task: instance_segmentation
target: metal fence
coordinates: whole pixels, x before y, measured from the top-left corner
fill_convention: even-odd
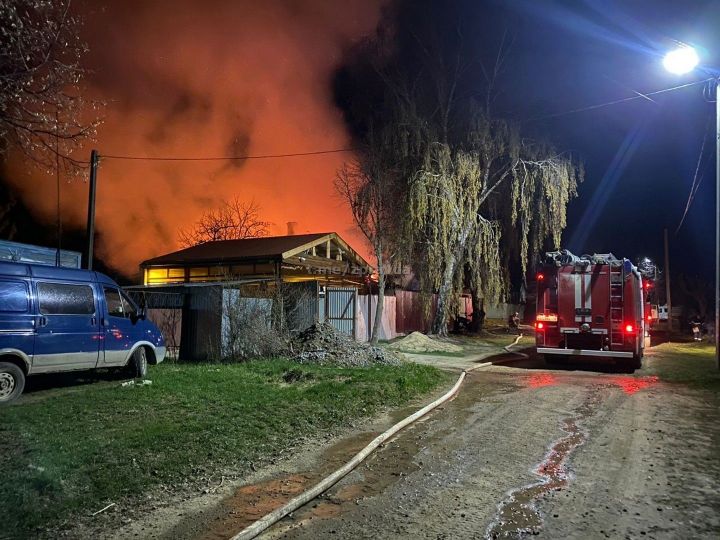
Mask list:
[[[357,289],[353,288],[331,288],[327,287],[324,293],[324,312],[326,321],[339,331],[355,338],[356,303]],[[320,300],[322,304],[323,299],[321,296]]]

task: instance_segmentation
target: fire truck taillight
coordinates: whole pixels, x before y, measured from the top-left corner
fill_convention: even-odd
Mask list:
[[[543,330],[544,328],[544,323],[539,321],[535,323],[535,328],[538,330]]]
[[[625,329],[626,333],[633,333],[634,331],[634,326],[630,324],[629,324],[625,326]]]
[[[537,276],[536,275],[538,281],[543,281],[545,276],[544,275],[543,273],[538,273]]]

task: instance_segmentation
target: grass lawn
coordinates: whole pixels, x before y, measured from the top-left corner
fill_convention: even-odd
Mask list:
[[[701,342],[688,342],[684,343],[664,343],[649,349],[646,359],[647,373],[656,374],[662,381],[682,383],[694,388],[720,391],[720,374],[715,359],[715,346]]]
[[[448,375],[430,367],[413,364],[350,369],[301,365],[281,359],[230,365],[154,365],[148,373],[153,385],[122,388],[118,380],[31,393],[14,405],[0,409],[0,468],[3,472],[0,506],[3,510],[3,524],[0,537],[29,537],[37,528],[55,525],[75,514],[85,515],[128,496],[136,496],[161,484],[170,485],[192,475],[199,468],[209,473],[226,467],[245,471],[249,464],[286,448],[304,437],[343,426],[353,419],[375,415],[384,406],[400,405],[447,382]]]

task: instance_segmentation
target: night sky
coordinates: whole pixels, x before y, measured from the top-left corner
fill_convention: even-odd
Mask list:
[[[513,40],[495,112],[522,122],[524,133],[549,139],[560,149],[572,152],[586,163],[586,178],[570,208],[570,221],[563,244],[578,253],[613,251],[617,256],[662,258],[662,230],[669,228],[674,270],[711,276],[714,265],[714,137],[708,132],[702,184],[679,236],[675,236],[715,104],[704,100],[702,84],[636,101],[570,114],[566,112],[707,78],[720,63],[720,1],[716,0],[567,0],[524,0],[484,1],[457,0],[448,11],[478,26],[472,40],[479,58],[489,61],[504,34]],[[427,2],[336,1],[307,0],[142,2],[114,0],[75,4],[85,14],[90,94],[107,101],[106,119],[93,146],[102,154],[196,156],[272,154],[343,148],[352,143],[351,127],[346,124],[332,85],[355,43],[371,33],[382,17],[412,19],[407,11]],[[331,188],[342,154],[321,157],[206,164],[187,164],[107,160],[101,163],[97,221],[102,237],[99,256],[125,273],[135,273],[139,261],[177,248],[177,228],[198,217],[204,209],[236,196],[258,201],[275,234],[284,234],[286,221],[299,222],[298,232],[335,230],[360,248],[360,236],[352,230],[349,214]],[[54,221],[54,179],[35,171],[30,179],[17,159],[3,170],[3,177],[43,221]],[[703,69],[681,78],[663,71],[661,56],[679,40],[700,47]],[[68,227],[84,225],[87,184],[74,179],[63,185],[63,218]]]
[[[517,90],[511,92],[511,103],[526,127],[553,138],[559,148],[576,151],[586,164],[586,179],[569,210],[569,225],[564,236],[564,244],[576,253],[613,251],[617,256],[633,257],[649,256],[662,263],[664,228],[669,228],[672,270],[711,277],[714,266],[715,159],[714,144],[714,103],[706,102],[702,84],[644,99],[571,114],[551,115],[632,96],[636,92],[647,93],[719,75],[710,66],[720,67],[720,2],[710,0],[679,2],[661,0],[542,2],[516,0],[504,3],[521,29],[514,44],[516,67],[512,70]],[[666,72],[661,64],[663,53],[679,41],[699,47],[703,69],[681,77]],[[675,235],[690,190],[703,140],[707,134],[702,182],[681,231]],[[526,105],[518,105],[525,95]]]

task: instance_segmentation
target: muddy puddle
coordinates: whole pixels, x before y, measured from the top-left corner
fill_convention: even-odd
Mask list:
[[[595,412],[602,399],[600,395],[601,387],[599,386],[590,392],[582,405],[575,410],[573,416],[561,420],[561,430],[567,434],[552,444],[544,459],[532,472],[541,477],[539,481],[513,491],[499,506],[496,517],[487,530],[485,535],[486,539],[512,539],[539,534],[543,524],[542,516],[535,504],[544,496],[553,491],[559,491],[568,486],[571,479],[568,463],[573,452],[587,441],[588,434],[581,428],[581,423]]]
[[[322,466],[316,471],[284,475],[262,482],[241,487],[230,497],[224,501],[217,518],[200,538],[204,540],[225,540],[267,514],[280,507],[343,465],[377,436],[380,432],[364,432],[342,440],[327,448],[318,461]],[[384,456],[378,460],[376,451],[356,471],[362,471],[359,483],[348,483],[346,479],[299,510],[290,519],[286,518],[287,525],[292,526],[315,519],[327,519],[335,516],[341,512],[343,505],[356,502],[379,493],[403,475],[412,472],[416,467],[409,463],[418,450],[417,439],[411,437],[399,444],[400,433],[379,447]],[[418,410],[417,406],[391,411],[390,420],[394,424]],[[396,463],[400,459],[408,464],[400,471],[394,465],[392,471],[384,470],[383,463]]]
[[[200,538],[204,540],[225,540],[274,510],[282,506],[298,495],[318,482],[325,476],[342,465],[379,434],[372,432],[364,432],[340,441],[326,449],[319,461],[322,465],[317,471],[283,475],[261,482],[240,487],[235,493],[224,501],[217,518]],[[326,499],[316,512],[328,517],[334,514],[332,501]],[[348,490],[343,496],[351,497],[355,494]]]

